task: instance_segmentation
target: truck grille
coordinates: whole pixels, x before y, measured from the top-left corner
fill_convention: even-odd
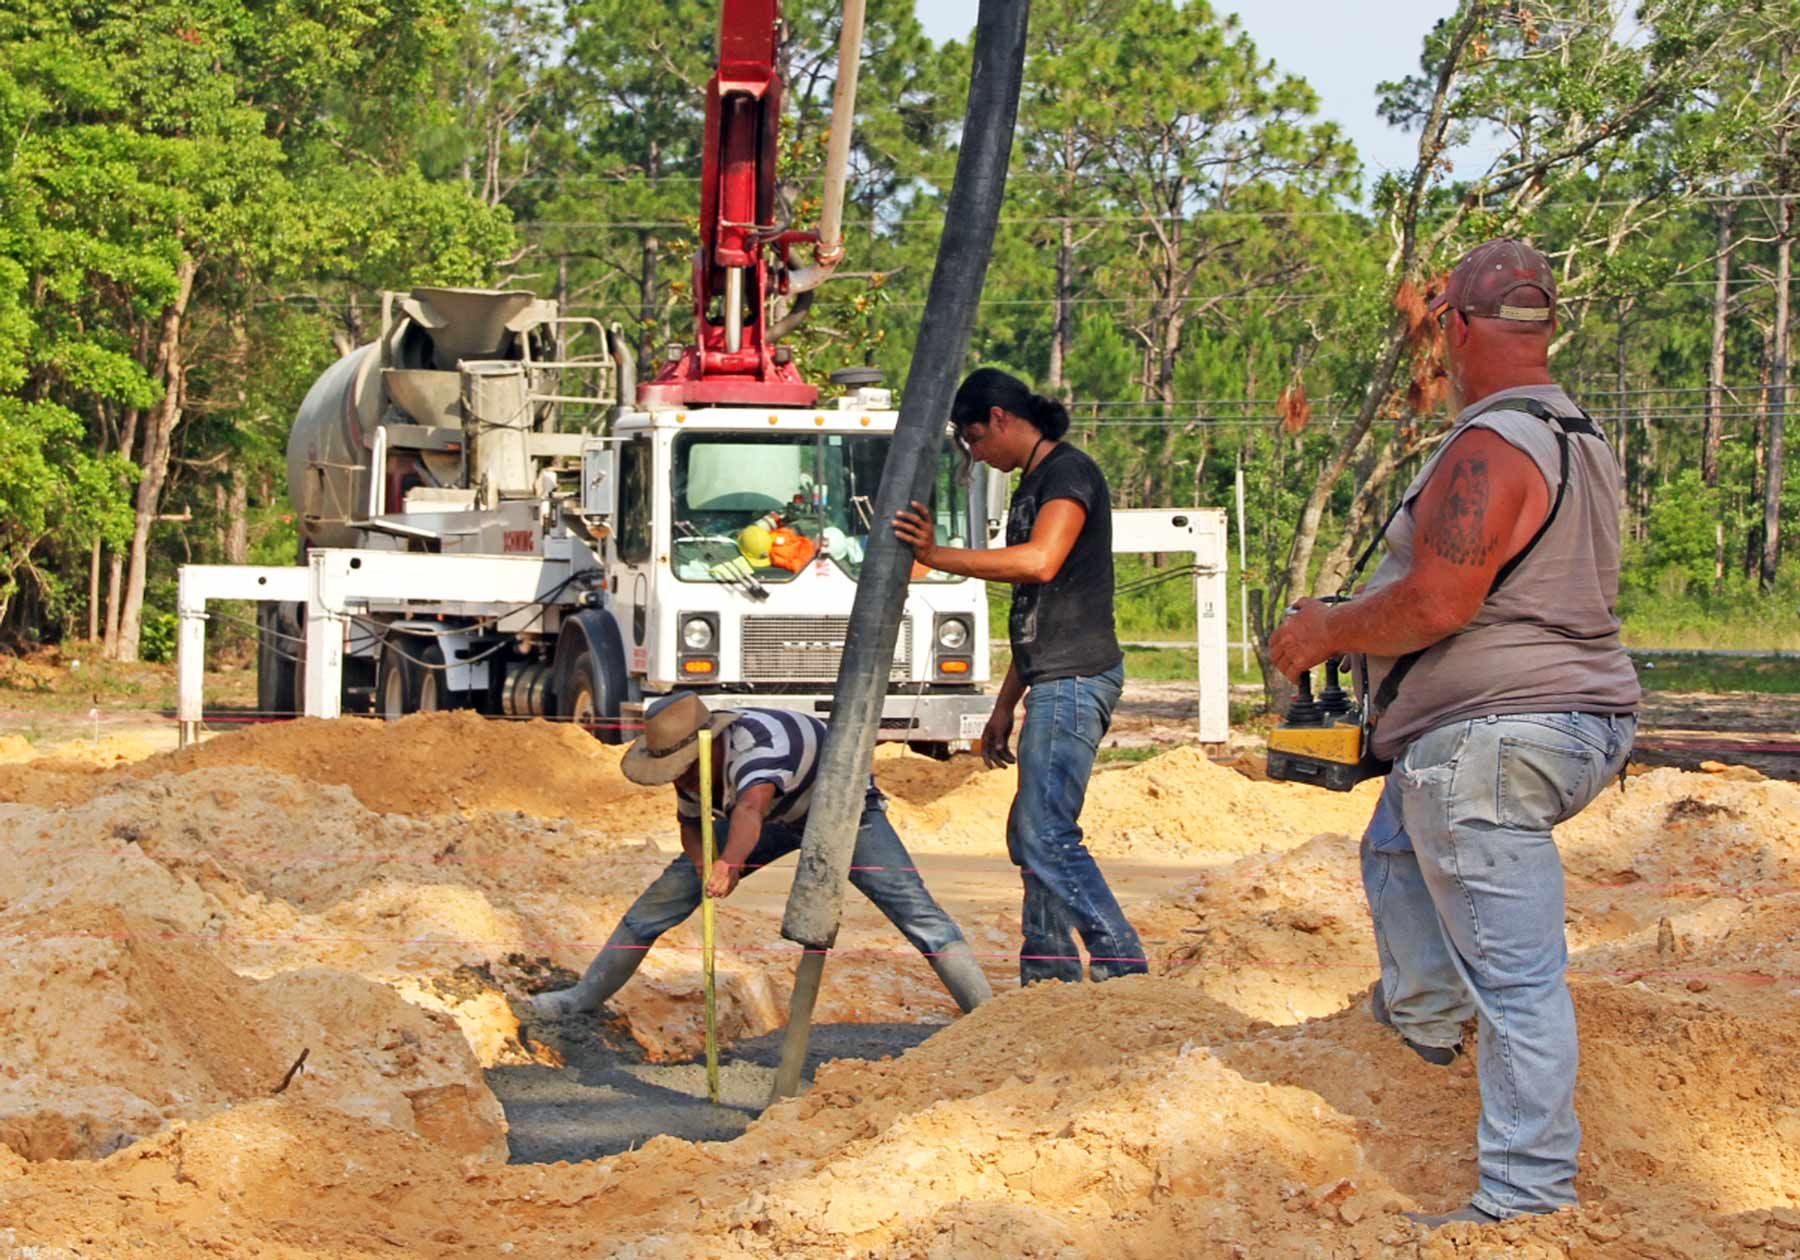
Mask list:
[[[748,616],[743,621],[742,678],[748,682],[834,682],[838,675],[849,618],[843,617]],[[901,623],[890,681],[905,681],[910,677],[912,657],[912,621],[905,618]]]

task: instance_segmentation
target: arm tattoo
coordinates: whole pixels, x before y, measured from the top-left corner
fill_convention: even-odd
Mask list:
[[[1457,461],[1451,470],[1448,490],[1432,520],[1427,522],[1422,542],[1452,564],[1473,565],[1485,564],[1498,542],[1484,537],[1485,516],[1490,496],[1489,473],[1486,459],[1468,458]]]

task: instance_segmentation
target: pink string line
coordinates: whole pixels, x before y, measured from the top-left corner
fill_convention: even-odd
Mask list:
[[[491,720],[504,721],[537,720],[594,731],[635,731],[643,729],[643,723],[622,720],[602,719],[578,722],[573,719],[548,716],[529,717],[504,715],[481,715]],[[277,723],[297,720],[305,716],[297,713],[280,714],[228,712],[203,713],[199,721],[206,725],[241,725]],[[157,715],[165,722],[179,721],[173,715]],[[353,713],[345,716],[361,716]]]
[[[242,946],[297,944],[508,947],[518,949],[584,949],[598,953],[613,950],[644,952],[654,948],[680,953],[701,953],[703,947],[665,942],[637,945],[550,938],[507,942],[458,937],[393,937],[301,934],[243,935],[221,931],[216,933],[111,931],[96,929],[57,929],[38,932],[10,932],[0,935],[0,940],[9,944],[56,940],[179,941],[216,945],[229,942]],[[1370,973],[1377,970],[1377,962],[1337,963],[1266,959],[1253,956],[1208,959],[1176,954],[1165,956],[1089,956],[1084,960],[1092,963],[1161,964],[1233,971],[1352,972]],[[1687,981],[1771,983],[1800,980],[1800,972],[1746,972],[1619,968],[1570,968],[1564,973],[1572,977]],[[936,953],[911,949],[868,947],[825,949],[784,945],[780,946],[721,947],[721,951],[741,955],[779,955],[824,954],[852,960],[911,956],[936,957]],[[971,952],[984,959],[1081,963],[1081,954],[1024,954],[1007,951]],[[1156,946],[1170,942],[1151,940]]]
[[[1800,741],[1777,741],[1710,743],[1688,740],[1649,737],[1637,740],[1634,746],[1643,750],[1694,753],[1785,755],[1800,756]],[[249,725],[291,721],[305,716],[298,713],[249,713],[231,712],[204,712],[200,720],[203,725]],[[539,720],[580,727],[590,731],[634,732],[643,729],[642,722],[603,719],[578,722],[571,719],[545,715],[529,718],[500,715],[482,715],[497,720]],[[172,714],[162,714],[161,719],[168,722],[179,721]],[[102,720],[120,720],[104,716]]]
[[[329,868],[358,866],[427,868],[443,866],[506,869],[601,863],[611,867],[636,866],[667,869],[680,855],[657,857],[624,856],[606,852],[571,856],[480,856],[448,853],[414,857],[384,855],[360,856],[316,850],[289,851],[267,848],[210,846],[196,851],[198,855],[232,861],[266,861],[283,870],[299,867]],[[1571,877],[1565,884],[1570,891],[1624,891],[1690,896],[1772,897],[1800,893],[1800,883],[1767,882],[1742,884],[1723,881],[1588,880]],[[1199,882],[1213,878],[1219,873],[1216,867],[1196,868],[1190,871],[1157,874],[1156,878],[1177,882]],[[933,868],[915,865],[854,864],[847,868],[850,872],[903,872],[924,874]],[[52,847],[10,848],[0,845],[0,852],[21,857],[43,857],[60,851]],[[768,863],[729,863],[715,859],[715,865],[752,873],[766,869],[783,859],[778,858]],[[994,853],[971,853],[968,858],[999,857]]]

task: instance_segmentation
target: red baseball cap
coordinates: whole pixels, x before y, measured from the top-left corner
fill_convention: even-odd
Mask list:
[[[1428,308],[1434,316],[1448,306],[1470,316],[1529,322],[1548,322],[1554,318],[1556,299],[1555,276],[1545,256],[1521,240],[1503,238],[1486,242],[1469,251],[1454,268],[1442,293],[1432,299]]]

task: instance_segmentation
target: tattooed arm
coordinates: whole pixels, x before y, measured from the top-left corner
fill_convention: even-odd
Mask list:
[[[1411,509],[1415,525],[1413,560],[1408,573],[1399,581],[1367,597],[1331,607],[1309,600],[1279,629],[1269,645],[1274,665],[1290,678],[1332,656],[1352,651],[1392,657],[1425,648],[1463,628],[1479,612],[1500,566],[1525,546],[1548,512],[1551,494],[1534,460],[1490,430],[1473,429],[1455,440]]]

